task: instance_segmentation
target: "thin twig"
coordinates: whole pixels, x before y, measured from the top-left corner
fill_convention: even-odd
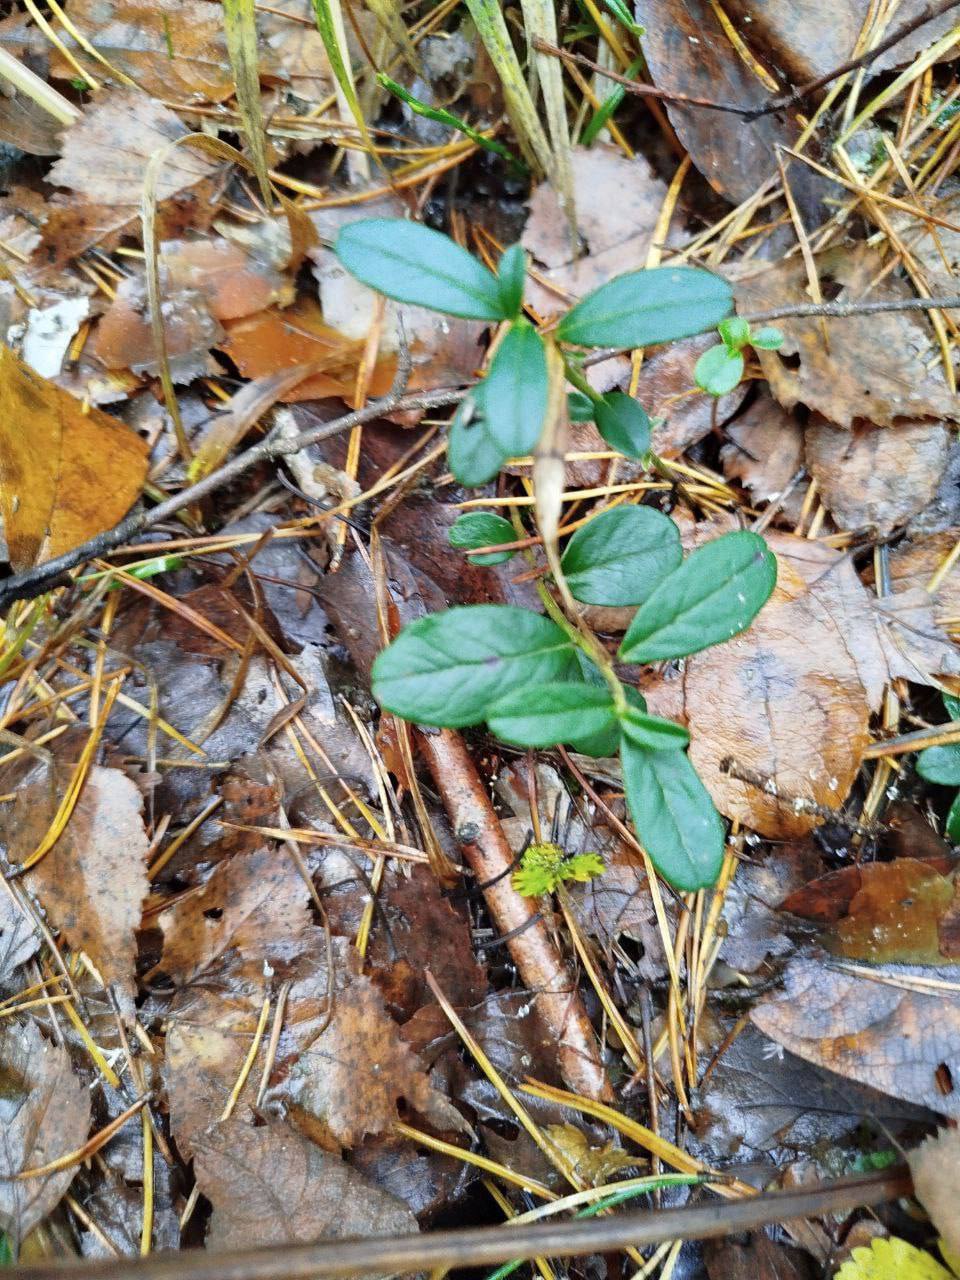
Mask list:
[[[871,302],[837,302],[792,304],[743,317],[751,324],[793,317],[833,317],[844,318],[861,315],[869,315],[887,312],[933,310],[960,308],[960,295],[937,298],[915,298],[882,300]]]
[[[579,1256],[611,1252],[630,1245],[638,1248],[673,1239],[710,1239],[771,1224],[853,1210],[890,1201],[910,1193],[909,1171],[903,1166],[793,1191],[758,1195],[749,1199],[707,1203],[655,1211],[627,1212],[601,1218],[440,1231],[419,1235],[349,1239],[221,1253],[193,1251],[134,1259],[97,1259],[19,1267],[17,1274],[25,1280],[272,1280],[281,1275],[287,1280],[310,1280],[319,1275],[343,1277],[495,1265],[516,1258],[526,1260],[539,1256]]]
[[[915,16],[901,24],[878,44],[861,55],[850,59],[817,78],[787,93],[776,95],[760,106],[746,112],[745,117],[748,122],[799,103],[808,95],[825,86],[846,73],[869,65],[881,55],[920,27],[960,4],[960,0],[939,0],[934,3],[929,3]]]
[[[606,79],[623,86],[626,91],[637,96],[651,97],[670,102],[743,116],[747,116],[754,109],[730,103],[711,100],[662,89],[615,72],[578,53],[563,49],[535,36],[532,44],[537,51],[601,74]]]
[[[459,389],[441,389],[428,393],[405,396],[393,392],[361,409],[291,437],[281,438],[270,437],[240,454],[214,472],[155,506],[132,514],[110,529],[97,535],[58,557],[7,579],[0,586],[0,614],[17,600],[32,598],[55,586],[64,585],[63,574],[86,561],[98,558],[187,507],[196,504],[260,463],[290,454],[388,413],[416,409],[427,410],[457,403],[467,392]]]

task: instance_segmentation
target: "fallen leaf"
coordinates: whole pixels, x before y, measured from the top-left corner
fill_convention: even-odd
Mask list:
[[[18,969],[39,950],[40,942],[39,932],[29,917],[16,903],[10,893],[4,891],[0,896],[0,983],[7,984]]]
[[[115,297],[100,320],[89,346],[90,354],[108,370],[130,369],[133,373],[157,376],[160,368],[146,296],[146,285],[142,277],[129,277],[118,286]],[[205,300],[199,292],[187,289],[172,290],[164,288],[161,307],[165,339],[171,376],[176,383],[187,383],[202,375],[215,373],[217,368],[210,360],[210,348],[219,344],[223,331],[209,311]]]
[[[960,1221],[957,1216],[957,1199],[960,1194],[960,1130],[947,1127],[934,1136],[928,1137],[915,1149],[907,1153],[916,1196],[923,1205],[944,1242],[951,1251],[960,1252]]]
[[[654,84],[662,89],[750,107],[763,104],[771,92],[730,42],[709,0],[636,0],[636,18],[645,28],[643,48]],[[678,136],[703,176],[720,194],[737,204],[749,198],[776,170],[776,147],[792,144],[801,130],[789,111],[748,121],[739,115],[669,104],[665,107]],[[803,165],[793,165],[788,174],[796,201],[809,225],[819,225],[823,181]]]
[[[825,344],[821,322],[816,318],[785,318],[776,322],[786,339],[778,351],[756,351],[773,396],[788,410],[799,403],[819,412],[829,421],[848,428],[859,418],[888,428],[901,419],[960,420],[960,405],[947,385],[939,362],[927,368],[935,349],[929,324],[903,311],[826,320],[829,348]],[[888,275],[880,288],[868,288],[875,276],[883,275],[883,258],[878,250],[863,246],[855,251],[846,248],[829,251],[815,259],[822,290],[836,285],[830,296],[841,302],[859,300],[869,290],[869,301],[908,295],[905,285]],[[805,266],[799,256],[770,265],[736,282],[738,308],[746,313],[810,301]]]
[[[822,865],[822,857],[811,841],[799,841],[773,847],[763,861],[740,866],[725,895],[722,916],[727,931],[719,955],[734,971],[750,973],[757,971],[768,957],[790,954],[795,944],[785,931],[786,923],[780,913],[783,900],[792,890],[798,889],[818,873]]]
[[[952,977],[940,979],[937,969],[906,966],[873,970],[851,969],[816,959],[792,960],[785,973],[783,990],[764,998],[751,1012],[752,1021],[766,1035],[800,1057],[886,1093],[952,1117],[960,1116],[960,1091],[953,1082],[960,1081],[960,991]]]
[[[228,948],[262,963],[281,964],[304,946],[304,936],[311,927],[308,890],[287,850],[264,848],[252,853],[237,855],[216,867],[202,888],[186,894],[159,915],[157,922],[164,935],[163,952],[156,968],[178,983],[187,983],[214,965]]]
[[[61,372],[63,362],[72,341],[83,322],[87,319],[90,309],[90,298],[83,296],[65,298],[49,307],[41,308],[34,307],[29,310],[21,350],[22,358],[26,364],[42,377],[56,379]]]
[[[638,975],[648,981],[658,980],[667,971],[661,935],[657,922],[642,858],[622,840],[612,838],[606,841],[594,841],[593,845],[602,856],[605,868],[603,874],[582,884],[571,884],[567,892],[576,907],[577,919],[589,936],[595,938],[607,952],[622,935],[630,938],[642,948],[642,955],[633,961]]]
[[[803,433],[794,416],[783,409],[765,390],[761,390],[753,402],[726,430],[730,443],[724,445],[721,451],[724,474],[727,478],[740,481],[749,491],[754,503],[768,502],[779,498],[803,466]],[[784,508],[787,518],[799,513],[799,496],[792,496],[792,505]]]
[[[520,241],[536,262],[536,274],[528,281],[527,300],[544,316],[557,312],[616,275],[645,267],[653,232],[666,196],[666,187],[643,156],[627,159],[617,146],[602,144],[571,149],[571,165],[577,226],[584,245],[572,244],[569,219],[553,186],[545,181],[536,187],[529,200],[529,215]]]
[[[121,520],[139,495],[147,470],[147,447],[137,434],[95,407],[84,413],[81,402],[32,371],[5,346],[0,351],[0,500],[11,565],[17,572],[59,555]]]
[[[276,303],[283,306],[293,301],[294,291],[291,281],[269,262],[246,253],[236,244],[228,240],[214,237],[201,239],[164,242],[160,250],[162,294],[192,289],[202,297],[211,315],[220,320],[233,320],[257,313]]]
[[[143,901],[149,889],[146,873],[148,842],[142,816],[143,796],[133,781],[118,769],[94,765],[89,771],[62,835],[25,876],[25,883],[42,904],[51,924],[58,929],[70,947],[86,953],[107,985],[113,985],[127,1014],[132,1011],[135,992],[136,932],[140,925]],[[2,825],[11,863],[20,864],[32,854],[51,825],[73,768],[42,761],[24,773],[12,806],[4,806]]]
[[[890,550],[890,576],[892,589],[897,593],[925,589],[960,539],[960,528],[952,528],[928,536],[900,542]],[[942,578],[933,597],[935,617],[939,620],[960,621],[960,563],[955,563]]]
[[[70,1056],[63,1047],[46,1042],[33,1022],[17,1025],[8,1021],[0,1032],[0,1153],[0,1228],[18,1242],[51,1213],[69,1187],[80,1165],[75,1165],[43,1177],[14,1181],[15,1176],[28,1169],[40,1167],[79,1148],[86,1139],[90,1121],[90,1105],[87,1090],[72,1070]]]
[[[848,557],[822,544],[768,531],[766,538],[778,557],[779,575],[776,591],[748,632],[734,641],[687,658],[681,679],[683,707],[691,737],[690,757],[722,812],[764,835],[783,838],[802,836],[821,820],[803,807],[804,800],[835,809],[843,803],[859,770],[861,752],[870,740],[869,721],[889,679],[897,675],[924,684],[934,675],[960,671],[960,654],[932,622],[930,602],[905,593],[878,601],[862,586]],[[657,714],[678,700],[677,682],[645,682],[644,692]],[[726,762],[737,772],[748,771],[764,780],[759,786],[730,775]]]
[[[377,988],[367,977],[357,977],[337,997],[329,1026],[319,1034],[290,1069],[286,1090],[293,1117],[314,1139],[326,1146],[352,1147],[366,1134],[389,1133],[398,1119],[397,1104],[401,1098],[443,1130],[464,1126],[453,1106],[433,1090],[415,1054],[401,1038],[396,1023],[389,1017]]]
[[[810,476],[818,482],[819,496],[840,529],[874,528],[883,536],[921,511],[934,499],[947,462],[952,433],[942,422],[898,420],[893,428],[878,427],[868,422],[855,422],[849,431],[835,426],[815,414],[804,432],[804,456]]]
[[[257,1247],[356,1236],[411,1234],[419,1231],[415,1217],[402,1202],[375,1186],[336,1156],[328,1153],[287,1127],[269,1126],[254,1129],[231,1120],[198,1141],[195,1158],[196,1181],[214,1209],[206,1243],[210,1249]]]
[[[544,1126],[550,1140],[561,1152],[570,1165],[587,1186],[599,1186],[616,1179],[618,1174],[638,1163],[636,1157],[616,1146],[611,1139],[601,1145],[593,1145],[586,1134],[575,1125],[567,1122]]]
[[[786,897],[780,909],[809,918],[809,903],[821,917],[826,907],[831,917],[819,940],[832,954],[873,963],[903,963],[941,965],[960,962],[960,908],[954,876],[948,868],[910,858],[899,858],[889,862],[867,863],[859,867],[847,868]]]
[[[747,1241],[712,1241],[705,1245],[704,1258],[708,1280],[812,1280],[821,1273],[813,1260],[805,1252],[775,1242],[761,1232],[752,1234]]]

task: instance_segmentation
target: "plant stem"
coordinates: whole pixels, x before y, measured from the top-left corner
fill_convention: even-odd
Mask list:
[[[568,619],[551,595],[544,582],[540,580],[537,584],[538,593],[546,611],[551,618],[568,636],[575,645],[597,666],[609,688],[618,715],[625,711],[627,707],[626,696],[622,684],[616,674],[613,662],[608,653],[589,631]]]

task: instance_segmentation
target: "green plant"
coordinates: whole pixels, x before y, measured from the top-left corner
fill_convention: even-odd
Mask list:
[[[702,390],[716,397],[726,395],[736,387],[744,372],[743,350],[747,345],[759,349],[777,350],[783,344],[784,334],[777,328],[770,326],[754,331],[746,320],[737,316],[730,316],[717,326],[722,342],[704,352],[698,360],[694,370],[695,381]]]
[[[512,874],[512,883],[517,892],[526,897],[535,897],[554,892],[566,881],[586,882],[602,874],[605,868],[602,858],[596,853],[569,854],[552,842],[533,843],[522,852],[519,868]]]
[[[960,742],[945,745],[926,748],[918,754],[916,765],[918,774],[929,782],[960,789]],[[947,815],[944,830],[947,837],[953,844],[960,844],[960,790],[957,790]],[[944,694],[942,702],[951,721],[960,721],[960,699]]]
[[[714,884],[722,862],[725,834],[721,819],[686,753],[690,735],[680,724],[649,714],[643,696],[619,675],[612,657],[572,613],[568,618],[542,581],[538,589],[546,614],[503,604],[454,607],[414,621],[375,659],[372,690],[383,708],[413,722],[455,728],[484,724],[505,743],[544,749],[563,744],[592,757],[620,756],[628,809],[641,839],[660,873],[679,889],[694,890]],[[577,347],[661,344],[723,323],[733,307],[727,283],[699,268],[660,268],[618,276],[587,296],[563,317],[552,334],[541,335],[522,314],[526,263],[519,245],[505,251],[495,275],[447,237],[411,222],[376,219],[349,224],[340,233],[335,249],[343,265],[363,282],[397,300],[504,325],[486,377],[462,401],[448,431],[448,463],[459,480],[470,485],[488,482],[508,458],[535,451],[558,393],[565,390],[571,417],[593,418],[608,444],[631,457],[643,457],[649,450],[650,422],[640,404],[622,393],[598,394],[587,384]],[[623,663],[644,664],[685,657],[737,635],[748,627],[776,585],[776,560],[761,537],[747,530],[726,534],[684,556],[676,524],[653,507],[626,505],[603,510],[569,536],[559,561],[550,560],[564,600],[636,608],[617,655]],[[471,512],[450,529],[450,542],[490,563],[513,554],[490,549],[519,540],[512,524],[498,516]],[[572,876],[598,874],[600,865],[532,856],[529,850],[517,882],[524,892],[547,892]]]

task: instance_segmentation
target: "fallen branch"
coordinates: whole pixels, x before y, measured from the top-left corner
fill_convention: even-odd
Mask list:
[[[905,38],[918,28],[960,4],[960,0],[938,0],[934,3],[929,3],[915,16],[901,24],[887,37],[863,54],[848,60],[824,74],[792,91],[774,96],[765,103],[747,112],[746,119],[750,121],[797,104],[810,94],[825,86],[846,73],[870,65],[882,54]]]
[[[113,1260],[93,1259],[56,1265],[22,1266],[15,1273],[24,1280],[277,1280],[310,1280],[318,1275],[347,1277],[365,1274],[414,1273],[429,1270],[495,1265],[516,1258],[587,1256],[634,1246],[638,1248],[676,1239],[709,1239],[764,1226],[872,1206],[910,1194],[910,1173],[903,1167],[793,1191],[759,1195],[754,1198],[553,1223],[487,1227],[368,1239],[340,1239],[323,1242],[218,1253],[190,1252]]]
[[[960,308],[960,295],[937,298],[915,298],[882,300],[871,302],[837,302],[792,304],[743,317],[751,324],[762,323],[778,319],[806,317],[834,317],[841,318],[890,312]]]
[[[534,903],[517,893],[508,876],[515,859],[461,735],[451,729],[418,734],[419,745],[444,804],[466,860],[481,886],[492,920],[500,931],[525,987],[531,991],[535,1011],[548,1037],[556,1043],[559,1071],[570,1090],[595,1100],[613,1098],[598,1052],[596,1036],[588,1018],[577,987],[544,921],[538,918]]]

